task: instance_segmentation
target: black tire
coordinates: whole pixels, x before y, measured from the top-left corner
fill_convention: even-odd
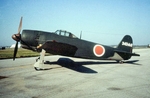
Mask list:
[[[37,67],[34,67],[36,71],[40,71],[41,69]]]

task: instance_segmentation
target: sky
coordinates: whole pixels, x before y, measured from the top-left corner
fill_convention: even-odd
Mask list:
[[[133,45],[146,45],[150,44],[150,0],[0,0],[0,46],[10,46],[16,43],[11,37],[12,35],[17,33],[20,20],[21,16],[23,17],[23,21],[22,30],[24,29],[39,30],[53,32],[59,29],[64,30],[70,31],[78,37],[80,36],[80,32],[82,31],[82,39],[102,44],[107,45],[118,45],[122,38],[126,35],[131,35],[133,39]]]

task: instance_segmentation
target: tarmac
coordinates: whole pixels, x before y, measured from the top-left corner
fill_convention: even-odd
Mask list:
[[[122,64],[115,62],[117,61],[101,60],[93,60],[74,58],[67,57],[61,56],[55,55],[57,56],[46,56],[45,58],[46,62],[44,66],[46,66],[48,70],[35,71],[33,66],[35,62],[36,57],[24,58],[19,58],[14,61],[11,59],[0,60],[0,98],[42,98],[93,98],[91,97],[98,98],[150,98],[150,47],[145,49],[134,49],[134,52],[140,54],[140,57],[133,57],[128,61]]]

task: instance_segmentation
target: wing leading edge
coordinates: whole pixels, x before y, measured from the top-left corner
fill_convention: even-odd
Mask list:
[[[50,53],[56,55],[72,56],[74,56],[77,50],[77,47],[69,44],[59,42],[53,41],[48,41],[44,43],[39,49],[43,49],[46,50],[47,53]]]

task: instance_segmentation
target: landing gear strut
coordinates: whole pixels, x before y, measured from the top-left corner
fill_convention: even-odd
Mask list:
[[[44,70],[44,62],[45,50],[43,48],[41,53],[40,54],[40,58],[39,56],[36,60],[36,63],[34,65],[35,70],[39,71],[40,70]]]

